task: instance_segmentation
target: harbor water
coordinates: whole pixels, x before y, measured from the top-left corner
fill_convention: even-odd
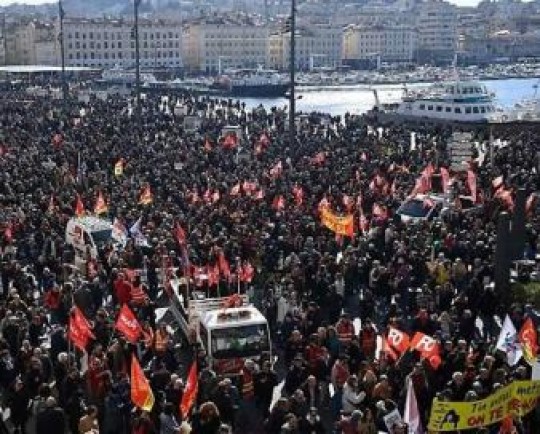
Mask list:
[[[375,103],[374,93],[365,85],[355,85],[357,86],[327,87],[318,90],[314,88],[299,88],[297,95],[302,97],[297,102],[296,107],[297,111],[306,113],[313,112],[321,112],[328,113],[334,116],[343,115],[348,112],[352,114],[362,114],[371,109]],[[496,95],[495,101],[497,106],[508,108],[525,99],[532,99],[535,94],[535,85],[540,81],[535,78],[522,79],[486,80],[481,82],[487,86],[488,90]],[[371,87],[377,90],[378,96],[381,103],[398,102],[403,94],[403,85],[377,85]],[[265,108],[282,107],[288,105],[287,98],[242,98],[248,108],[258,107],[261,103]],[[428,86],[427,83],[406,85],[410,88]]]

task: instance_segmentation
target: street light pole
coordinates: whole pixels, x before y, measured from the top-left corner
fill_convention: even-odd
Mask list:
[[[140,55],[139,32],[139,23],[138,12],[141,0],[134,0],[134,30],[135,46],[135,50],[136,72],[135,70],[136,78],[136,112],[139,117],[141,113],[141,103],[140,80]]]
[[[289,142],[291,149],[295,144],[296,135],[295,114],[295,28],[296,0],[291,0],[290,32],[290,78],[289,123]]]
[[[64,34],[64,21],[65,13],[62,5],[62,1],[60,0],[58,1],[59,13],[59,18],[60,30],[59,39],[61,55],[61,70],[62,88],[62,92],[64,104],[66,103],[68,95],[68,87],[66,79],[65,62],[65,57]]]

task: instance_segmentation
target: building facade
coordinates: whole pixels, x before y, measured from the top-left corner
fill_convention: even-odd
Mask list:
[[[421,63],[427,62],[434,63],[440,62],[445,63],[452,61],[456,52],[458,40],[458,28],[457,7],[443,0],[426,0],[417,3],[415,10],[416,20],[416,27],[418,31],[418,39],[417,60]]]
[[[346,28],[343,35],[343,62],[354,67],[355,63],[364,64],[366,60],[370,61],[378,57],[381,61],[394,62],[412,62],[416,53],[418,41],[418,33],[415,28],[408,26],[362,26],[354,25]]]
[[[295,40],[295,60],[297,69],[302,70],[309,70],[319,67],[336,67],[341,65],[341,61],[343,34],[342,27],[338,27],[321,25],[311,25],[311,26],[298,29]],[[274,34],[269,38],[267,62],[270,67],[281,70],[285,70],[289,68],[290,58],[290,32],[279,32]]]
[[[218,73],[228,68],[253,68],[267,63],[267,48],[270,33],[268,27],[251,21],[229,18],[217,18],[212,20],[206,19],[191,22],[185,25],[183,34],[184,60],[186,69],[191,72]]]
[[[53,23],[34,20],[27,22],[12,23],[6,30],[6,38],[3,45],[3,50],[5,53],[5,64],[14,65],[45,65],[50,66],[59,65],[60,61],[60,46],[58,38],[58,33]]]
[[[131,68],[135,66],[135,46],[133,21],[106,19],[65,19],[64,24],[64,40],[66,65],[103,68],[108,69],[116,66],[124,68]],[[142,69],[163,68],[181,68],[183,63],[182,56],[182,33],[180,24],[177,22],[161,20],[150,20],[140,19],[139,26],[140,63]]]

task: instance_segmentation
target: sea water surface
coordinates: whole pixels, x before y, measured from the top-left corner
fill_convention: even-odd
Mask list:
[[[334,116],[343,115],[348,112],[352,114],[361,114],[371,109],[375,103],[374,92],[365,85],[356,85],[330,88],[326,87],[320,90],[312,89],[305,90],[301,88],[296,93],[302,98],[297,100],[296,110],[307,113],[314,111],[328,113]],[[535,85],[539,83],[539,79],[533,78],[522,79],[486,80],[481,82],[485,84],[490,92],[495,93],[495,102],[497,106],[508,108],[525,99],[529,99],[535,96]],[[395,85],[376,85],[371,87],[377,89],[378,96],[381,103],[398,102],[403,94],[403,85],[397,84]],[[288,98],[242,98],[248,108],[256,107],[262,104],[266,108],[288,106]],[[408,87],[429,86],[424,84],[409,84]]]

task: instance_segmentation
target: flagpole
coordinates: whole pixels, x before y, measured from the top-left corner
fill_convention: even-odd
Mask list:
[[[240,284],[240,268],[241,264],[240,263],[240,259],[238,256],[237,261],[237,293],[239,296],[241,291]]]

